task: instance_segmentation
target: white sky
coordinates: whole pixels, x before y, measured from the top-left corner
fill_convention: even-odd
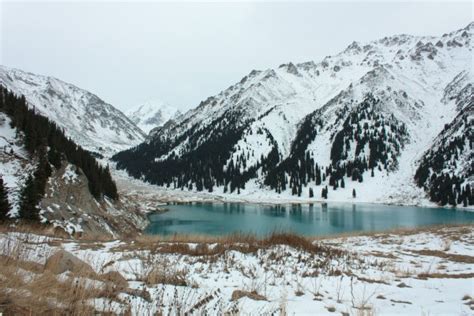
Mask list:
[[[355,40],[364,42],[395,34],[404,33],[419,35],[439,35],[465,26],[473,20],[473,2],[376,2],[242,2],[237,3],[161,2],[114,2],[108,1],[24,2],[0,0],[0,64],[37,73],[54,76],[95,93],[100,97],[123,110],[149,99],[158,99],[182,109],[194,108],[202,100],[221,91],[239,80],[253,69],[264,69],[288,62],[318,61],[324,57],[338,52]]]

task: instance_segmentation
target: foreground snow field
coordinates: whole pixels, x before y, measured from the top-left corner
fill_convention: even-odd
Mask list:
[[[3,285],[0,289],[0,312],[19,314],[27,314],[29,307],[48,313],[55,311],[109,311],[119,314],[147,315],[206,314],[215,315],[230,314],[281,314],[312,315],[316,314],[351,315],[472,315],[474,308],[474,226],[467,226],[428,228],[415,231],[395,231],[362,236],[343,236],[311,240],[292,235],[274,235],[262,240],[257,240],[250,236],[231,236],[214,239],[202,236],[177,236],[167,240],[157,237],[144,236],[131,240],[90,241],[65,239],[37,234],[6,231],[0,234],[1,267],[0,275]],[[71,293],[63,298],[62,293]]]

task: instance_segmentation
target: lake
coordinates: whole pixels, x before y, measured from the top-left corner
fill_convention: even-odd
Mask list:
[[[222,235],[239,232],[255,234],[259,236],[264,236],[274,231],[293,232],[304,235],[329,235],[350,232],[373,231],[387,230],[397,228],[412,228],[439,224],[474,223],[474,212],[470,212],[444,208],[434,208],[364,204],[335,203],[307,205],[267,205],[236,203],[195,203],[191,204],[175,204],[166,206],[170,210],[161,214],[150,215],[150,223],[145,233],[166,235],[175,234],[191,234]]]

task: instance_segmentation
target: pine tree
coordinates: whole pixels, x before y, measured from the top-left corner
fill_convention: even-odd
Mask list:
[[[309,188],[309,198],[313,198],[314,196],[313,189],[311,188]]]
[[[328,195],[328,189],[326,185],[323,189],[322,187],[322,192],[321,194],[322,198],[327,199]]]
[[[4,185],[3,179],[0,176],[0,222],[3,221],[8,220],[9,217],[8,214],[11,208],[8,199],[8,197],[6,189]]]
[[[355,187],[352,192],[353,199],[354,198],[356,198],[356,192]]]
[[[20,197],[19,217],[24,220],[31,221],[39,221],[39,209],[37,205],[38,203],[38,192],[35,180],[30,174],[21,192]]]

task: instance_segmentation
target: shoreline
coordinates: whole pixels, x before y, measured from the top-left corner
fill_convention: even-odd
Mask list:
[[[272,202],[264,200],[263,201],[239,199],[228,199],[224,198],[218,199],[198,199],[194,197],[190,197],[188,200],[178,199],[171,199],[164,201],[167,205],[174,204],[195,204],[199,203],[206,204],[245,204],[256,205],[271,206],[286,205],[284,206],[293,205],[311,205],[338,204],[361,205],[381,206],[398,207],[413,207],[426,208],[441,209],[461,211],[474,212],[474,206],[463,207],[455,206],[442,206],[434,204],[433,205],[419,204],[406,204],[396,203],[376,202],[354,201],[353,202],[342,200],[330,200],[326,201],[318,200],[313,201],[307,200],[285,200]],[[215,197],[221,197],[220,195]]]
[[[186,234],[182,234],[180,233],[167,235],[159,234],[143,234],[144,237],[158,240],[169,241],[174,241],[179,243],[184,242],[209,243],[219,243],[227,239],[237,238],[241,237],[244,239],[263,240],[275,235],[294,235],[312,241],[317,241],[330,239],[334,239],[358,237],[373,237],[379,235],[390,235],[399,236],[423,233],[434,232],[445,229],[453,229],[474,228],[474,222],[470,223],[437,224],[415,227],[396,227],[385,230],[363,231],[359,231],[341,232],[333,234],[319,235],[302,235],[294,232],[276,231],[260,236],[250,233],[241,233],[237,232],[219,235],[213,235],[200,233]]]

